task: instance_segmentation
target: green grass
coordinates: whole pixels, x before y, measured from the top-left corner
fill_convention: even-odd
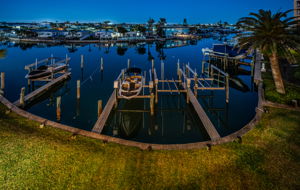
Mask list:
[[[212,147],[211,152],[205,149],[180,151],[146,151],[110,143],[104,143],[100,141],[80,136],[73,138],[70,133],[49,127],[39,128],[39,124],[19,117],[12,113],[6,116],[4,107],[0,104],[0,189],[300,189],[300,183],[300,152],[299,148],[300,142],[300,120],[299,113],[280,109],[270,109],[269,113],[264,115],[262,120],[256,128],[243,137],[242,144],[234,142]]]
[[[278,93],[276,90],[275,85],[272,76],[273,75],[269,72],[265,72],[267,73],[263,73],[263,81],[265,89],[265,99],[270,101],[282,104],[285,104],[292,105],[292,100],[296,100],[300,101],[300,87],[297,86],[290,83],[285,83],[285,86],[286,94],[283,95]]]

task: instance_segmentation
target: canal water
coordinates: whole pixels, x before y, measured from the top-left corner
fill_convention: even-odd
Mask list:
[[[21,88],[26,87],[27,94],[32,88],[27,87],[27,81],[24,77],[27,73],[23,66],[33,63],[36,59],[43,59],[51,56],[64,58],[67,54],[71,57],[70,66],[72,74],[71,79],[58,86],[29,105],[25,109],[34,114],[56,121],[56,97],[62,96],[61,110],[62,108],[61,123],[69,125],[86,130],[91,130],[97,119],[97,101],[101,99],[104,106],[113,91],[113,82],[119,74],[122,69],[127,67],[127,60],[131,59],[131,66],[138,67],[148,72],[151,67],[151,59],[155,59],[155,65],[159,78],[176,79],[176,70],[178,59],[183,63],[189,63],[191,68],[201,71],[202,53],[201,48],[211,47],[216,43],[221,43],[218,39],[207,38],[196,41],[169,41],[165,43],[160,43],[131,45],[124,43],[120,44],[60,45],[1,43],[0,49],[7,49],[6,56],[0,60],[0,71],[6,73],[6,83],[5,96],[11,101],[16,101],[19,97]],[[108,121],[102,133],[108,135],[141,142],[171,144],[180,143],[189,143],[210,140],[192,106],[187,104],[184,95],[166,93],[159,96],[159,101],[155,109],[155,116],[151,117],[149,111],[149,100],[143,100],[121,101],[117,110],[111,113]],[[249,67],[242,67],[243,72],[236,72],[231,74],[232,79],[244,87],[238,87],[234,83],[230,84],[230,95],[229,104],[225,103],[225,91],[199,91],[199,100],[221,136],[225,136],[238,130],[246,124],[253,118],[257,104],[257,93],[253,84]],[[81,97],[79,102],[76,98],[76,80],[81,80]],[[104,71],[100,72],[100,60],[102,56],[104,61]],[[81,55],[84,55],[84,69],[80,67]],[[41,86],[44,82],[35,82],[34,88]],[[164,63],[162,67],[161,63],[162,59]],[[167,83],[164,88],[168,89]]]

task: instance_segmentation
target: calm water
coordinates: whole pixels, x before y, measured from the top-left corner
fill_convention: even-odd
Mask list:
[[[131,46],[127,44],[103,45],[94,44],[81,46],[77,45],[59,45],[55,46],[35,45],[1,44],[0,49],[7,48],[7,54],[5,58],[0,60],[0,71],[6,73],[6,87],[5,96],[12,101],[19,99],[20,89],[24,86],[29,91],[25,77],[27,73],[23,66],[34,62],[36,58],[43,59],[48,57],[52,54],[56,57],[63,57],[67,54],[71,57],[70,66],[72,70],[71,79],[62,84],[26,108],[29,112],[56,121],[56,96],[62,96],[62,114],[61,123],[87,130],[91,130],[97,119],[97,100],[103,99],[104,106],[113,91],[113,82],[123,68],[127,67],[127,59],[131,59],[131,65],[148,71],[151,67],[150,59],[154,58],[159,77],[161,76],[161,67],[160,58],[164,59],[164,79],[176,79],[176,66],[178,58],[183,63],[190,63],[191,67],[201,71],[202,54],[201,49],[207,47],[211,47],[213,43],[221,43],[217,40],[211,39],[204,39],[196,42],[183,41],[171,42],[164,44],[143,44]],[[149,112],[126,112],[126,110],[149,110],[149,100],[121,101],[118,109],[111,114],[103,132],[104,134],[142,142],[161,143],[184,143],[202,141],[209,139],[199,119],[195,114],[193,108],[185,103],[185,97],[182,95],[165,93],[159,96],[159,102],[156,108],[156,113],[154,117],[150,117]],[[236,131],[250,121],[255,114],[255,108],[257,104],[257,93],[253,88],[251,76],[247,73],[235,73],[235,79],[243,83],[246,88],[240,89],[232,85],[230,89],[230,97],[229,104],[225,104],[225,91],[199,91],[199,100],[213,122],[222,137]],[[82,82],[80,103],[76,99],[76,82],[79,78]],[[100,57],[104,58],[104,72],[100,72]],[[85,57],[83,71],[80,67],[80,55]],[[35,82],[35,87],[44,84]],[[244,70],[251,70],[245,66]],[[171,46],[183,46],[173,48]]]

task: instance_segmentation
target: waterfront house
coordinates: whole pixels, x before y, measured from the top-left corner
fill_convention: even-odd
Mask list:
[[[166,37],[173,37],[179,34],[185,34],[185,35],[189,34],[190,30],[190,27],[188,26],[174,25],[170,25],[172,26],[164,26],[163,29]]]
[[[53,30],[37,30],[36,32],[38,36],[36,37],[41,38],[52,38],[56,36],[57,36],[57,31]]]

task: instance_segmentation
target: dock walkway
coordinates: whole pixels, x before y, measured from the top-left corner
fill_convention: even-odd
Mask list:
[[[220,138],[220,136],[216,129],[209,118],[204,110],[197,99],[194,95],[192,91],[189,89],[187,89],[187,95],[189,96],[190,100],[198,116],[202,122],[204,127],[206,130],[212,141],[213,141]]]
[[[52,80],[53,81],[49,82],[43,86],[35,90],[24,97],[24,101],[25,103],[30,101],[37,97],[38,97],[46,92],[52,87],[61,82],[64,80],[66,80],[71,74],[72,73],[68,72],[57,78]],[[14,102],[14,105],[19,106],[17,107],[21,106],[20,101],[21,100],[16,100],[18,101]]]
[[[101,133],[109,116],[109,115],[115,104],[117,100],[116,90],[114,90],[107,103],[104,108],[103,112],[102,113],[95,124],[92,130],[92,131],[97,133]]]

